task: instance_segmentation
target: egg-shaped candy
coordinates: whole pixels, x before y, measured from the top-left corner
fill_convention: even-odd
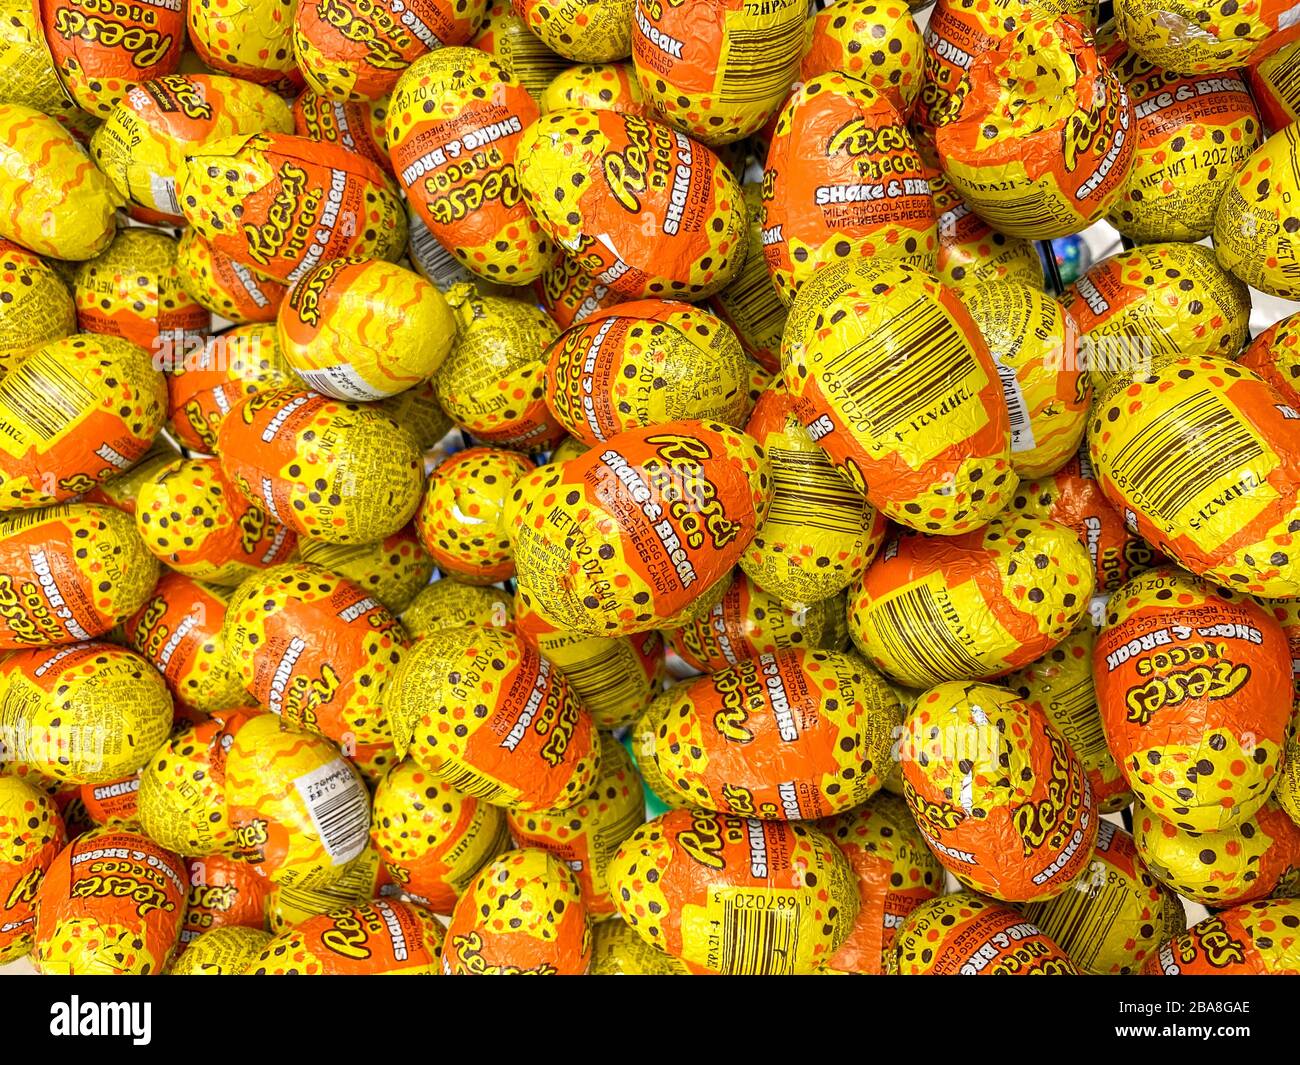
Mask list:
[[[590,314],[583,322],[566,330],[550,347],[545,380],[547,406],[571,436],[593,447],[626,430],[687,419],[715,420],[737,427],[743,426],[752,405],[748,395],[749,378],[755,366],[745,354],[735,333],[710,312],[676,301],[648,300],[627,302]]]
[[[1255,54],[1274,40],[1290,40],[1297,36],[1292,9],[1285,0],[1267,0],[1243,6],[1234,4],[1202,5],[1182,0],[1162,0],[1161,4],[1147,0],[1117,0],[1115,7],[1116,32],[1135,50],[1151,62],[1173,71],[1185,74],[1226,71],[1249,62]]]
[[[517,177],[529,209],[560,249],[578,261],[587,272],[627,298],[703,298],[723,289],[739,271],[746,248],[746,210],[740,184],[711,150],[670,127],[633,115],[608,110],[564,109],[544,114],[526,130],[517,148]]]
[[[381,898],[360,906],[337,909],[313,917],[274,936],[245,970],[245,975],[330,975],[345,976],[395,975],[438,975],[443,951],[443,928],[432,912],[416,904]]]
[[[1109,746],[1137,797],[1156,815],[1192,832],[1226,829],[1251,816],[1262,806],[1275,784],[1292,714],[1291,655],[1280,625],[1263,607],[1169,565],[1137,575],[1108,599],[1106,620],[1092,653],[1096,691]]]
[[[1276,598],[1300,594],[1300,563],[1291,544],[1300,484],[1300,444],[1294,431],[1295,412],[1278,392],[1248,369],[1223,358],[1204,356],[1162,359],[1136,380],[1116,380],[1096,399],[1089,427],[1090,458],[1103,494],[1123,516],[1128,529],[1194,573],[1235,590]]]
[[[776,288],[766,262],[762,239],[763,215],[760,184],[745,184],[744,191],[748,217],[745,255],[742,266],[726,286],[707,299],[707,307],[734,331],[745,352],[766,371],[776,374],[780,369],[780,347],[788,310]]]
[[[176,572],[224,587],[233,587],[256,571],[290,560],[296,550],[297,538],[293,532],[269,518],[264,510],[241,496],[225,478],[218,458],[177,459],[139,486],[135,510],[136,528],[147,549]]]
[[[596,732],[566,678],[518,636],[504,629],[467,626],[440,630],[418,641],[404,654],[384,699],[398,751],[461,792],[508,808],[524,810],[566,808],[578,803],[591,789],[600,765]]]
[[[26,355],[48,342],[66,337],[77,329],[76,309],[71,295],[60,276],[39,256],[7,240],[0,242],[0,377],[18,365]]]
[[[472,48],[448,47],[421,57],[403,74],[393,92],[387,120],[388,142],[397,180],[431,232],[475,275],[509,284],[527,284],[550,264],[555,250],[521,198],[519,169],[525,141],[521,134],[538,117],[537,105],[522,84],[484,53]]]
[[[1011,464],[1010,423],[996,366],[974,320],[956,295],[934,276],[900,263],[851,260],[824,268],[802,288],[787,321],[782,348],[784,375],[798,418],[846,476],[887,517],[921,531],[952,535],[978,527],[1003,508],[1018,479]]]
[[[810,20],[798,75],[804,82],[833,71],[840,71],[865,81],[875,93],[885,96],[903,116],[908,115],[921,88],[923,45],[922,33],[905,2],[894,0],[840,0],[837,11],[821,10]]]
[[[293,132],[312,141],[338,144],[350,151],[359,154],[377,165],[391,177],[393,170],[386,139],[388,97],[375,100],[348,102],[320,95],[308,89],[299,94],[292,105]]]
[[[591,929],[577,878],[562,860],[537,847],[507,851],[483,869],[459,901],[447,927],[443,966],[447,975],[585,975],[591,956]]]
[[[856,880],[847,860],[823,831],[806,822],[764,821],[692,809],[674,809],[649,822],[626,839],[612,863],[609,874],[620,916],[647,942],[693,966],[729,975],[796,975],[821,971],[851,931],[859,907]]]
[[[551,79],[539,97],[539,106],[541,113],[569,108],[608,109],[652,117],[652,107],[646,101],[636,77],[634,68],[630,62],[613,62],[609,63],[592,63],[575,66],[567,65]]]
[[[938,242],[932,195],[923,163],[903,118],[888,99],[857,78],[838,72],[813,77],[796,89],[782,109],[767,157],[763,183],[763,253],[781,298],[790,303],[802,284],[827,264],[855,259],[897,260],[927,271],[935,267]]]
[[[562,72],[573,68],[570,60],[554,51],[531,29],[522,12],[509,0],[488,0],[486,14],[479,31],[470,43],[472,47],[488,54],[504,70],[519,81],[533,98],[539,102],[550,81]],[[588,11],[596,5],[585,5]]]
[[[544,467],[520,503],[510,532],[520,586],[545,618],[572,631],[592,635],[617,635],[678,626],[708,608],[725,587],[723,582],[753,536],[768,506],[771,470],[764,454],[749,436],[718,423],[686,421],[628,431],[566,463]],[[557,554],[551,545],[568,542],[567,554]]]
[[[589,973],[594,976],[617,975],[645,976],[690,975],[690,970],[686,964],[662,951],[644,940],[621,918],[614,917],[600,922],[594,926],[592,958]]]
[[[177,178],[187,154],[212,141],[237,134],[293,133],[293,121],[287,104],[269,89],[246,80],[219,75],[172,73],[146,81],[127,92],[92,136],[90,146],[95,161],[119,192],[133,204],[157,212],[169,223],[184,224],[177,192]]]
[[[1300,129],[1293,123],[1267,140],[1237,169],[1218,206],[1213,233],[1214,251],[1220,264],[1245,283],[1269,295],[1288,300],[1300,298],[1300,286],[1291,267],[1298,249],[1294,234],[1300,224],[1290,205],[1300,184],[1295,174],[1295,160],[1300,149]]]
[[[952,97],[951,111],[935,133],[937,151],[944,173],[962,198],[991,225],[1006,234],[1034,239],[1053,238],[1074,234],[1104,216],[1120,197],[1132,165],[1137,139],[1134,105],[1119,77],[1100,60],[1090,34],[1076,20],[1035,17],[997,39],[987,50],[977,54]]]
[[[238,324],[257,322],[272,322],[289,289],[281,283],[258,275],[242,263],[219,251],[193,228],[186,228],[178,242],[176,263],[181,285],[194,301],[214,314]]]
[[[1048,975],[1079,975],[1079,971],[1065,951],[1019,911],[966,890],[927,901],[914,909],[897,933],[892,971],[903,976]]]
[[[262,133],[232,136],[209,142],[186,156],[177,178],[177,195],[184,217],[211,245],[257,272],[291,285],[323,261],[355,254],[393,261],[404,251],[407,237],[405,213],[394,187],[379,167],[342,146],[314,142],[295,135]]]
[[[163,376],[152,364],[149,352],[122,338],[81,333],[45,343],[0,380],[0,414],[8,428],[0,437],[0,504],[9,509],[37,507],[66,500],[127,469],[148,451],[166,415],[166,388]]]
[[[934,202],[938,239],[938,248],[934,273],[946,284],[959,290],[968,284],[1002,280],[1022,282],[1040,288],[1045,284],[1044,266],[1036,245],[1031,240],[999,232],[970,208],[940,171],[929,171],[929,179]]]
[[[1064,639],[1087,610],[1094,584],[1090,556],[1072,531],[1055,522],[1014,515],[997,516],[980,530],[957,537],[927,537],[907,532],[889,542],[850,593],[849,632],[855,644],[891,678],[914,689],[945,681],[996,676],[1029,663]]]
[[[366,545],[332,544],[315,540],[305,541],[299,545],[303,560],[331,571],[351,581],[374,596],[395,615],[400,614],[410,606],[420,591],[427,585],[435,564],[423,547],[413,526],[408,525],[385,539]]]
[[[420,639],[440,629],[472,625],[506,628],[513,624],[513,602],[511,596],[497,588],[470,585],[452,578],[444,577],[425,587],[401,615],[402,623],[413,639]]]
[[[622,302],[622,298],[604,283],[588,275],[577,262],[566,255],[558,255],[552,264],[533,282],[533,292],[541,306],[562,330],[582,323],[595,312]]]
[[[85,641],[104,635],[142,606],[158,578],[159,566],[136,534],[130,515],[105,505],[76,503],[43,509],[28,515],[0,514],[0,649],[32,648]]]
[[[209,931],[224,928],[234,928],[260,932],[266,926],[266,905],[267,883],[248,863],[224,854],[208,854],[186,860],[189,888],[185,918],[178,945],[178,954],[186,954],[200,936]]]
[[[211,0],[197,0],[186,6],[186,25],[188,42],[200,61],[211,69],[266,86],[283,95],[291,95],[294,88],[302,84],[302,77],[296,67],[292,36],[294,3],[290,0],[249,0],[237,7],[217,4]]]
[[[339,880],[349,864],[366,850],[371,810],[370,796],[359,774],[341,755],[337,747],[319,735],[282,729],[280,718],[271,713],[252,716],[236,730],[226,754],[226,814],[235,832],[239,855],[277,886],[311,890]]]
[[[406,895],[442,914],[450,914],[458,897],[485,864],[511,846],[506,817],[498,807],[456,790],[410,759],[392,766],[376,786],[370,837],[381,856],[386,870]]]
[[[249,576],[230,599],[222,632],[229,658],[249,694],[293,728],[318,732],[341,744],[386,742],[392,735],[384,704],[384,692],[408,639],[400,624],[386,608],[356,584],[310,563],[287,563]]]
[[[578,6],[547,0],[514,0],[514,8],[528,26],[550,50],[575,62],[584,63],[599,63],[623,59],[631,54],[633,47],[635,0],[598,0]]]
[[[1088,866],[1097,832],[1098,816],[1082,764],[1044,713],[1018,699],[1011,690],[977,682],[945,682],[920,696],[905,721],[901,752],[905,797],[917,823],[941,862],[964,886],[1003,901],[1032,902],[1061,894]]]
[[[140,833],[111,828],[92,831],[70,842],[49,867],[38,894],[33,963],[39,973],[52,975],[160,975],[177,944],[188,892],[183,860]]]
[[[313,392],[286,389],[254,393],[220,422],[217,445],[226,477],[254,504],[263,508],[272,518],[301,535],[334,543],[368,544],[383,539],[406,525],[418,506],[423,479],[422,456],[413,438],[391,419],[371,406],[329,399]]]
[[[1207,917],[1165,943],[1143,968],[1143,975],[1167,975],[1256,976],[1300,974],[1300,936],[1296,932],[1300,918],[1300,900],[1260,900]]]
[[[271,933],[238,925],[211,929],[196,936],[188,945],[185,951],[169,968],[168,974],[174,976],[243,976],[249,964],[253,962],[272,939]]]

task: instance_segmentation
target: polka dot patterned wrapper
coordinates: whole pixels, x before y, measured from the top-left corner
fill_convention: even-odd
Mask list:
[[[470,448],[449,458],[434,471],[416,516],[416,527],[422,543],[442,572],[470,584],[490,584],[513,577],[515,570],[506,515],[506,500],[516,482],[534,470],[534,464],[522,455],[490,448]]]
[[[312,887],[282,886],[272,883],[266,888],[265,905],[266,924],[274,934],[296,927],[315,916],[351,906],[364,904],[380,897],[388,897],[394,894],[391,881],[382,865],[379,853],[373,846],[368,846],[354,858],[337,867],[318,874]],[[348,760],[357,768],[355,759]]]
[[[408,608],[428,582],[434,567],[433,560],[425,550],[413,526],[409,525],[380,541],[366,545],[338,545],[312,540],[303,542],[300,547],[303,560],[331,571],[353,582],[376,598],[394,614],[399,614]]]
[[[1260,606],[1169,566],[1138,575],[1112,595],[1093,657],[1096,690],[1109,745],[1137,798],[1157,816],[1191,832],[1217,831],[1235,826],[1258,811],[1274,786],[1292,712],[1291,660],[1288,644],[1278,622]]]
[[[906,3],[896,0],[840,0],[834,11],[826,9],[814,16],[807,25],[807,40],[799,71],[800,80],[806,82],[835,70],[866,81],[875,94],[886,96],[901,115],[908,116],[921,87],[923,46],[922,35]]]
[[[169,975],[196,976],[242,976],[249,964],[257,958],[263,948],[272,938],[270,934],[259,929],[232,926],[208,930],[196,937],[180,957],[175,960],[168,971]]]
[[[559,333],[553,320],[537,306],[520,300],[475,294],[463,284],[451,288],[447,298],[457,317],[456,341],[434,380],[438,402],[456,424],[484,443],[523,450],[539,450],[562,439],[565,432],[546,408],[543,376],[546,364],[545,349]]]
[[[647,976],[690,975],[690,970],[685,964],[646,942],[620,918],[615,917],[595,924],[593,954],[589,971],[591,975],[622,975]]]
[[[303,83],[303,78],[295,63],[292,35],[294,0],[196,0],[186,4],[187,41],[203,64],[211,69],[267,86],[280,95],[292,96]]]
[[[908,806],[936,856],[964,886],[1005,902],[1034,902],[1061,894],[1088,867],[1097,833],[1098,816],[1082,763],[1047,716],[1005,688],[977,682],[947,682],[921,695],[906,719],[902,740],[903,790]]]
[[[1033,663],[1008,676],[1005,683],[1027,704],[1041,710],[1059,731],[1084,766],[1096,807],[1101,814],[1116,812],[1129,806],[1134,798],[1126,780],[1108,746],[1093,681],[1092,656],[1097,633],[1090,619],[1085,619],[1059,644]]]
[[[367,850],[371,798],[358,772],[340,756],[339,749],[319,735],[283,730],[276,714],[256,714],[235,731],[226,758],[226,799],[228,816],[237,836],[238,854],[276,887],[314,891],[341,881],[348,873],[350,864]]]
[[[103,251],[116,233],[115,210],[124,203],[121,195],[105,175],[92,164],[74,138],[52,118],[18,104],[0,104],[0,171],[4,176],[5,200],[12,205],[0,220],[0,235],[44,256],[70,260],[88,260]]]
[[[10,759],[55,780],[81,785],[115,781],[136,773],[164,741],[173,723],[172,699],[156,670],[139,655],[111,643],[77,643],[63,648],[15,652],[0,667],[0,690],[5,701],[0,709],[0,725],[13,740]]]
[[[1072,529],[1087,549],[1093,564],[1096,594],[1107,594],[1115,590],[1133,575],[1158,563],[1162,558],[1146,541],[1129,530],[1122,515],[1107,501],[1096,478],[1085,444],[1077,455],[1051,476],[1021,483],[1009,505],[1015,511],[1058,522]]]
[[[1206,918],[1164,944],[1143,970],[1146,975],[1299,975],[1300,968],[1300,900],[1265,900],[1238,907]]]
[[[603,920],[616,914],[608,879],[608,867],[620,844],[645,822],[646,808],[642,784],[630,756],[617,741],[607,734],[601,734],[601,770],[589,795],[573,807],[561,810],[508,813],[509,832],[519,846],[541,848],[563,861],[577,876],[584,905],[591,921]]]
[[[1066,290],[1062,301],[1088,340],[1088,369],[1097,389],[1120,377],[1136,378],[1155,358],[1172,353],[1234,357],[1240,350],[1248,331],[1251,302],[1247,286],[1216,263],[1213,252],[1206,247],[1176,243],[1149,244],[1100,261]]]
[[[44,509],[29,516],[11,513],[0,517],[0,649],[30,648],[73,643],[104,635],[142,606],[158,578],[160,566],[136,535],[130,515],[107,505],[77,503]]]
[[[632,64],[624,62],[567,66],[553,77],[539,98],[539,106],[542,113],[572,108],[620,111],[652,119],[654,112],[652,106],[646,102]]]
[[[548,661],[562,671],[574,688],[598,729],[615,730],[631,724],[661,688],[665,671],[663,635],[655,631],[617,637],[589,636],[573,633],[551,625],[527,603],[521,601],[516,612],[516,631]]]
[[[222,138],[188,155],[178,177],[178,196],[186,218],[214,247],[259,273],[291,285],[323,261],[352,254],[394,261],[405,250],[407,235],[405,214],[395,190],[383,172],[365,158],[340,146],[310,141],[302,137],[274,133]]]
[[[1116,29],[1120,37],[1152,63],[1178,73],[1193,74],[1231,70],[1252,61],[1256,55],[1300,37],[1291,0],[1266,0],[1244,4],[1231,0],[1119,0],[1115,5]]]
[[[1102,53],[1125,84],[1134,103],[1138,144],[1132,169],[1121,196],[1106,218],[1124,235],[1140,243],[1199,240],[1212,233],[1216,209],[1233,176],[1262,140],[1260,117],[1241,71],[1229,71],[1215,76],[1183,76],[1156,68],[1118,41]]]
[[[975,58],[993,49],[1002,35],[1012,33],[1035,16],[1068,16],[1091,28],[1095,25],[1097,6],[1092,0],[1034,0],[1029,5],[1019,0],[938,0],[931,14],[924,36],[923,75],[922,85],[917,101],[915,118],[925,140],[932,140],[934,128],[952,119],[971,87],[964,79]]]
[[[390,93],[407,67],[416,59],[443,46],[467,44],[477,31],[486,13],[487,0],[418,0],[395,7],[375,0],[309,0],[294,7],[293,43],[297,64],[311,90],[323,96],[346,101],[374,100]]]
[[[109,479],[80,497],[81,502],[101,504],[111,506],[128,514],[134,515],[137,492],[142,484],[150,480],[179,456],[179,451],[167,437],[160,433],[148,453],[126,472]]]
[[[856,645],[894,680],[915,689],[946,681],[995,676],[1030,663],[1065,638],[1085,613],[1093,590],[1092,566],[1086,551],[1072,531],[1056,522],[1016,515],[997,516],[980,530],[949,539],[903,533],[889,542],[850,593],[849,630]]]
[[[178,459],[139,486],[135,509],[136,529],[147,549],[173,570],[224,587],[233,587],[258,570],[289,560],[295,553],[297,538],[293,532],[269,518],[264,511],[240,495],[225,478],[218,459],[212,458]]]
[[[389,103],[387,96],[376,100],[347,102],[333,99],[305,90],[295,100],[293,106],[293,132],[314,141],[337,144],[368,159],[392,177],[393,169],[386,142],[386,125]]]
[[[38,256],[8,241],[0,241],[0,377],[19,364],[26,355],[46,342],[66,337],[77,329],[75,307],[67,287],[55,271]]]
[[[242,134],[294,132],[288,105],[269,89],[241,79],[213,74],[171,74],[149,80],[129,91],[110,112],[91,138],[91,155],[119,192],[134,204],[159,212],[166,223],[185,224],[177,194],[177,179],[188,154],[211,141]]]
[[[1003,507],[1019,480],[1012,467],[1010,423],[995,362],[977,326],[957,296],[932,275],[899,263],[853,260],[826,267],[803,286],[788,319],[782,347],[783,374],[799,419],[853,485],[889,518],[922,531],[951,535],[977,528]]]
[[[854,653],[790,648],[758,656],[673,689],[671,704],[663,708],[652,754],[660,777],[683,802],[725,813],[768,820],[813,820],[841,813],[867,800],[881,787],[890,763],[890,748],[902,718],[896,697],[882,678]]]
[[[1300,897],[1300,828],[1272,798],[1251,817],[1221,831],[1189,832],[1140,805],[1135,808],[1134,819],[1138,850],[1153,876],[1187,899],[1215,909],[1269,897]]]
[[[424,477],[421,454],[412,436],[375,407],[332,400],[311,392],[284,389],[255,393],[221,421],[217,444],[226,476],[252,503],[263,508],[272,518],[302,535],[332,543],[369,544],[384,539],[408,523],[418,505]]]
[[[106,4],[88,0],[37,0],[46,41],[63,85],[80,108],[100,118],[107,114],[135,84],[178,71],[185,38],[183,4],[177,0],[153,4]]]
[[[526,139],[520,135],[538,116],[537,104],[520,82],[478,49],[453,47],[441,49],[415,62],[402,77],[392,95],[387,122],[388,142],[397,179],[434,237],[468,269],[482,278],[518,285],[532,281],[551,263],[555,253],[537,221],[531,216],[521,196],[517,160],[522,160]]]
[[[243,400],[258,392],[299,385],[299,381],[280,352],[274,324],[250,323],[211,337],[197,349],[175,345],[163,352],[168,394],[168,428],[181,445],[206,454],[215,454],[217,450],[217,432],[226,415]]]
[[[1132,164],[1137,136],[1133,104],[1123,83],[1099,58],[1091,38],[1080,23],[1072,19],[1036,19],[1005,35],[973,61],[960,86],[961,99],[935,135],[941,169],[965,201],[1001,233],[1033,239],[1055,238],[1077,233],[1102,217],[1119,198]]]
[[[521,589],[545,619],[578,634],[609,636],[677,627],[708,610],[725,589],[727,578],[767,510],[772,478],[766,457],[749,436],[718,423],[685,421],[626,432],[566,463],[543,468],[519,506],[510,530]],[[569,554],[557,557],[550,545],[571,542]]]
[[[546,113],[526,131],[519,145],[519,179],[528,207],[551,238],[593,276],[626,298],[702,298],[725,288],[739,270],[745,254],[746,213],[740,185],[712,151],[678,131],[633,115],[607,110],[568,109]]]
[[[733,576],[721,598],[705,613],[670,634],[673,651],[695,669],[710,672],[738,665],[761,654],[789,648],[840,650],[846,644],[845,601],[840,594],[809,603],[786,603],[757,585],[742,572]]]
[[[255,274],[248,267],[216,249],[194,229],[187,227],[180,237],[176,251],[176,262],[181,285],[194,301],[211,312],[237,324],[273,322],[280,304],[287,294],[288,288],[281,283]]]
[[[443,948],[443,928],[431,911],[415,904],[379,898],[367,904],[318,915],[273,937],[245,970],[245,975],[438,975]]]
[[[578,5],[555,0],[515,0],[514,8],[530,29],[553,52],[579,63],[600,63],[628,58],[633,48],[633,15],[637,0],[596,0]]]
[[[591,959],[592,937],[590,923],[582,899],[579,882],[563,861],[538,847],[508,851],[485,868],[460,900],[446,931],[443,971],[449,975],[585,975]]]
[[[1098,825],[1098,839],[1089,868],[1062,895],[1022,907],[1025,916],[1062,947],[1082,972],[1095,975],[1136,974],[1165,938],[1183,932],[1186,919],[1181,901],[1146,869],[1131,836],[1105,820]]]
[[[64,846],[65,840],[64,824],[53,799],[16,776],[0,776],[0,963],[14,961],[27,954],[32,947],[35,928],[35,902],[46,872]]]
[[[1300,188],[1300,130],[1293,124],[1268,139],[1240,166],[1219,204],[1214,226],[1214,249],[1220,263],[1248,285],[1282,299],[1300,299],[1300,285],[1295,278],[1294,262],[1298,244],[1295,234],[1300,231],[1300,217],[1292,213],[1290,202]]]
[[[1273,598],[1300,595],[1300,568],[1292,545],[1300,467],[1292,423],[1294,412],[1277,392],[1245,368],[1221,358],[1203,357],[1160,360],[1148,375],[1135,382],[1117,381],[1097,399],[1089,429],[1090,457],[1104,495],[1123,516],[1128,528],[1188,569],[1229,588]]]
[[[583,322],[594,313],[622,302],[622,298],[604,283],[588,275],[577,262],[566,255],[559,255],[552,264],[533,284],[533,292],[538,302],[561,330]]]
[[[470,626],[438,631],[419,641],[406,653],[385,697],[398,750],[460,792],[506,808],[519,810],[568,809],[589,793],[600,767],[596,732],[567,679],[516,634],[499,629]]]
[[[231,737],[250,715],[238,712],[219,712],[215,717],[179,728],[155,751],[141,773],[137,803],[140,826],[150,838],[181,855],[195,857],[221,852],[232,853],[236,847],[235,833],[227,817],[224,791],[226,750]]]
[[[796,89],[781,111],[767,157],[763,183],[763,252],[779,296],[789,304],[802,284],[827,264],[853,259],[897,260],[924,270],[933,269],[936,260],[937,236],[932,195],[920,157],[903,119],[891,103],[854,77],[832,72],[809,80]]]
[[[182,922],[187,892],[184,864],[179,857],[140,834],[116,829],[101,829],[83,835],[63,849],[48,870],[38,896],[33,963],[39,973],[55,975],[160,975],[175,947]]]
[[[412,271],[381,260],[353,257],[329,260],[302,275],[279,310],[277,325],[281,352],[308,387],[337,399],[367,401],[382,399],[423,383],[437,371],[451,348],[455,333],[455,319],[444,298],[433,285]]]
[[[732,330],[707,310],[676,301],[642,300],[591,313],[584,322],[565,331],[549,348],[545,381],[547,407],[570,435],[593,447],[625,430],[688,419],[715,420],[736,427],[743,426],[752,405],[748,395],[749,379],[755,367]]]
[[[818,824],[847,858],[857,878],[860,907],[852,933],[830,959],[829,968],[832,972],[879,975],[888,971],[897,931],[905,919],[919,904],[941,895],[944,885],[944,869],[928,848],[903,799],[881,793],[862,806]]]
[[[1078,975],[1079,970],[1062,949],[1017,910],[964,891],[918,905],[898,932],[893,971],[906,976],[957,975]]]
[[[405,894],[441,914],[450,914],[458,898],[481,868],[511,845],[505,814],[497,807],[458,791],[409,759],[391,767],[376,787],[370,838],[382,857],[385,869]]]
[[[345,745],[385,742],[392,736],[382,699],[407,640],[404,630],[388,610],[356,584],[309,563],[288,563],[251,576],[239,587],[228,604],[222,632],[230,662],[238,672],[246,690],[290,727],[317,732]]]
[[[646,942],[700,970],[737,975],[793,975],[822,971],[851,931],[859,908],[856,880],[846,858],[822,831],[808,823],[764,821],[679,808],[650,821],[625,841],[611,867],[610,877],[620,915]]]
[[[1041,288],[1045,284],[1042,260],[1034,244],[1024,238],[1008,236],[994,229],[962,201],[950,182],[938,171],[928,171],[937,223],[938,249],[934,273],[946,284],[959,289],[968,284],[1000,280],[1018,281]]]
[[[436,447],[453,427],[453,423],[438,403],[435,384],[431,381],[426,381],[385,400],[378,401],[376,407],[407,431],[421,450],[427,451]]]
[[[1037,287],[1021,281],[992,281],[972,286],[962,293],[963,301],[977,324],[996,363],[1012,430],[1011,443],[1013,469],[1024,479],[1054,473],[1076,453],[1084,434],[1092,398],[1091,384],[1078,359],[1078,328],[1071,314]]]

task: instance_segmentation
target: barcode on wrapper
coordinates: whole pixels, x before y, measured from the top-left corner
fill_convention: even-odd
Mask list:
[[[305,805],[325,849],[335,864],[343,864],[358,856],[367,845],[370,815],[368,793],[345,761],[338,758],[295,779],[295,786]]]

